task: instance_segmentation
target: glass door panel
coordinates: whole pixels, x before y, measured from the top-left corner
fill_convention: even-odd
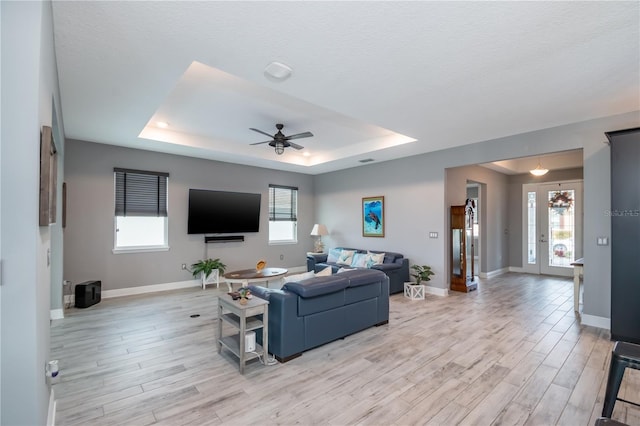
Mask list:
[[[563,182],[550,184],[527,184],[523,186],[523,250],[523,271],[531,273],[570,276],[574,270],[570,264],[577,258],[582,257],[582,182]]]

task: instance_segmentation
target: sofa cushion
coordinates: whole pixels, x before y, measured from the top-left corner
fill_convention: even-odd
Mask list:
[[[314,277],[315,275],[313,271],[303,273],[285,276],[283,279],[285,284],[286,283],[291,282],[296,282]]]
[[[291,282],[284,285],[282,289],[291,291],[302,298],[311,298],[344,290],[349,284],[349,279],[344,278],[345,274],[338,275],[322,277],[315,276],[317,277],[297,282]]]
[[[356,287],[369,284],[373,282],[380,281],[384,281],[385,275],[383,272],[373,269],[353,269],[345,272],[340,275],[348,280],[348,287]]]
[[[351,267],[361,268],[365,268],[367,264],[367,260],[368,258],[366,254],[362,253],[355,253],[352,260]]]
[[[328,256],[326,261],[328,262],[326,263],[336,263],[342,251],[342,249],[336,248],[329,250]]]
[[[371,268],[372,266],[377,265],[384,263],[385,253],[380,253],[368,252],[366,256],[366,266],[367,268]]]
[[[323,269],[317,272],[315,272],[313,276],[319,277],[324,276],[331,276],[332,274],[332,267],[330,266],[328,266]]]
[[[402,254],[393,252],[386,252],[384,256],[384,262],[382,263],[395,263],[399,261],[401,262],[400,258],[401,259],[405,258]]]
[[[350,250],[345,250],[343,249],[340,254],[336,263],[341,265],[345,265],[350,266],[353,260],[354,255],[356,251]]]

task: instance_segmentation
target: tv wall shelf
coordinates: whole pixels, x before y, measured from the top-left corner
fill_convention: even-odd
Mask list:
[[[235,235],[233,236],[205,236],[204,239],[205,243],[220,243],[231,242],[244,241],[244,236],[242,235]]]

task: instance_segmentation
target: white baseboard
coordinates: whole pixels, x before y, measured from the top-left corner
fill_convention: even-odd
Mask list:
[[[51,387],[50,392],[49,406],[48,409],[47,421],[46,425],[49,426],[55,426],[55,420],[57,401],[55,400],[53,387],[52,389]]]
[[[194,280],[191,280],[159,284],[110,290],[103,290],[101,293],[101,297],[106,299],[111,298],[142,294],[164,291],[181,289],[193,287],[201,287],[201,281],[198,279]]]
[[[517,267],[512,266],[508,267],[508,269],[509,272],[522,273],[526,273],[526,271],[521,267]]]
[[[582,314],[581,317],[581,324],[584,325],[591,326],[607,330],[610,330],[611,326],[610,327],[611,322],[610,318],[601,317],[592,315]]]
[[[54,309],[50,310],[50,320],[64,319],[64,310],[62,309]]]
[[[510,267],[506,267],[500,269],[488,272],[480,272],[479,275],[480,278],[487,279],[493,278],[500,275],[504,274],[510,271]]]
[[[158,284],[143,286],[109,290],[102,290],[101,297],[105,299],[150,293],[196,287],[201,287],[201,280],[195,279],[196,280],[191,280]],[[75,295],[65,295],[64,300],[65,306],[74,306],[75,302]],[[295,273],[306,272],[306,266],[289,267],[288,270],[291,273]],[[220,281],[220,285],[227,285],[222,278]]]
[[[448,296],[449,294],[449,290],[445,288],[434,287],[430,286],[426,286],[425,289],[426,293],[435,295],[440,296]]]

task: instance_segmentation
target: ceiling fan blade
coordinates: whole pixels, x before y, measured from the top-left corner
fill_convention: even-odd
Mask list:
[[[288,142],[288,145],[293,148],[297,150],[305,149],[304,148],[304,147],[300,145],[290,142]]]
[[[260,133],[267,136],[271,138],[273,138],[273,135],[267,133],[258,129],[252,128],[250,128],[250,130]]]
[[[285,137],[286,140],[290,140],[294,139],[305,138],[315,136],[310,132],[305,132],[301,133],[288,136]]]
[[[254,143],[249,144],[251,145],[257,145],[267,143],[269,143],[273,141],[271,140],[267,141],[260,142]]]

